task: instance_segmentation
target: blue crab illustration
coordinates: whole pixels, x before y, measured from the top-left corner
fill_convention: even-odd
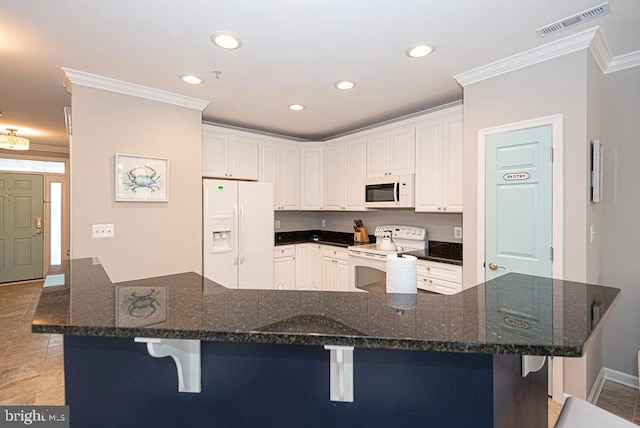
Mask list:
[[[134,317],[147,318],[157,311],[157,307],[162,306],[156,297],[160,292],[152,288],[148,294],[138,295],[136,291],[132,292],[129,296],[126,297],[125,302],[130,303],[126,313]]]
[[[129,182],[125,182],[124,185],[130,188],[134,192],[140,188],[146,188],[153,192],[160,189],[157,185],[161,177],[153,168],[147,165],[143,165],[134,168],[127,172]]]

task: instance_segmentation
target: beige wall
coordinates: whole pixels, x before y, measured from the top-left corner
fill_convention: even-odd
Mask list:
[[[202,161],[201,138],[202,120],[200,111],[188,108],[79,85],[72,85],[72,114],[73,132],[71,147],[71,236],[72,258],[99,257],[111,279],[115,282],[187,271],[201,272],[201,200],[201,165]],[[170,179],[169,202],[161,203],[114,202],[114,157],[116,153],[135,154],[169,158]],[[91,239],[91,225],[104,223],[115,225],[115,238]]]
[[[464,279],[465,286],[476,284],[477,253],[476,249],[477,183],[478,130],[485,128],[553,115],[562,114],[564,118],[565,185],[564,198],[565,219],[564,226],[565,238],[564,275],[567,280],[586,281],[586,206],[588,202],[588,147],[586,121],[587,54],[586,50],[530,66],[464,87],[464,215],[463,219],[465,260]]]
[[[464,281],[465,287],[475,284],[478,263],[476,235],[477,197],[478,130],[485,128],[559,114],[563,114],[564,138],[564,217],[563,222],[564,234],[563,279],[585,282],[599,282],[601,278],[601,242],[598,238],[594,243],[589,243],[588,234],[589,225],[594,224],[597,230],[601,230],[603,225],[603,215],[601,207],[595,207],[590,202],[590,139],[601,137],[602,74],[588,51],[584,50],[550,60],[464,87],[464,190]],[[599,334],[590,343],[583,359],[564,359],[565,392],[585,399],[602,365],[602,338]]]
[[[603,279],[606,284],[621,288],[622,296],[605,325],[604,338],[605,349],[604,362],[606,367],[636,376],[638,376],[637,355],[640,344],[640,285],[638,279],[640,272],[640,252],[638,248],[640,241],[640,226],[638,222],[638,212],[640,212],[640,192],[638,188],[638,163],[640,159],[640,122],[638,114],[640,110],[640,66],[629,69],[607,74],[604,79],[604,137],[602,141],[604,148],[604,198],[602,204],[607,218],[602,231],[603,249]]]

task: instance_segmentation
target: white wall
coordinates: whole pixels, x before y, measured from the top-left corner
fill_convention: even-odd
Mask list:
[[[637,353],[640,345],[640,251],[638,247],[640,242],[640,227],[638,223],[638,214],[640,210],[640,191],[638,187],[638,164],[640,159],[640,66],[604,75],[604,137],[602,141],[604,148],[604,197],[602,205],[605,212],[606,220],[601,237],[603,244],[603,280],[605,284],[621,288],[622,296],[604,328],[604,342],[605,346],[604,365],[609,368],[637,376]]]
[[[200,111],[174,105],[78,85],[74,85],[72,91],[72,112],[73,134],[71,146],[71,244],[73,258],[99,257],[113,282],[191,271],[201,273],[201,208],[202,120]],[[170,180],[169,203],[114,202],[114,157],[116,153],[135,154],[169,158]],[[91,239],[91,224],[115,224],[115,239]]]

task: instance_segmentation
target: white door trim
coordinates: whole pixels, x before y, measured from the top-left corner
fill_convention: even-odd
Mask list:
[[[552,145],[554,149],[553,176],[553,228],[552,232],[553,236],[554,257],[553,266],[553,277],[559,279],[563,278],[563,220],[564,216],[563,209],[563,150],[564,144],[563,115],[560,114],[482,129],[478,130],[478,156],[477,221],[477,283],[484,283],[485,269],[483,265],[485,257],[485,165],[486,139],[488,135],[548,125],[552,125]]]
[[[564,219],[564,126],[562,113],[549,116],[481,129],[478,130],[477,222],[477,259],[476,263],[477,269],[477,283],[483,283],[485,279],[485,269],[484,265],[485,257],[485,167],[486,139],[488,135],[548,125],[552,125],[552,144],[554,156],[552,168],[553,172],[552,203],[552,243],[554,250],[554,256],[552,271],[553,278],[562,279],[564,255],[563,244],[564,232],[563,227]],[[563,402],[562,396],[563,390],[563,364],[561,358],[556,358],[553,365],[553,397],[555,401]],[[554,297],[554,306],[563,304],[563,302],[556,302]]]

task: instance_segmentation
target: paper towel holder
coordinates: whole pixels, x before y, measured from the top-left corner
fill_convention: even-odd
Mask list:
[[[396,248],[398,252],[397,254],[399,258],[403,258],[403,255],[404,251],[403,247],[399,246],[396,247],[398,248]]]

